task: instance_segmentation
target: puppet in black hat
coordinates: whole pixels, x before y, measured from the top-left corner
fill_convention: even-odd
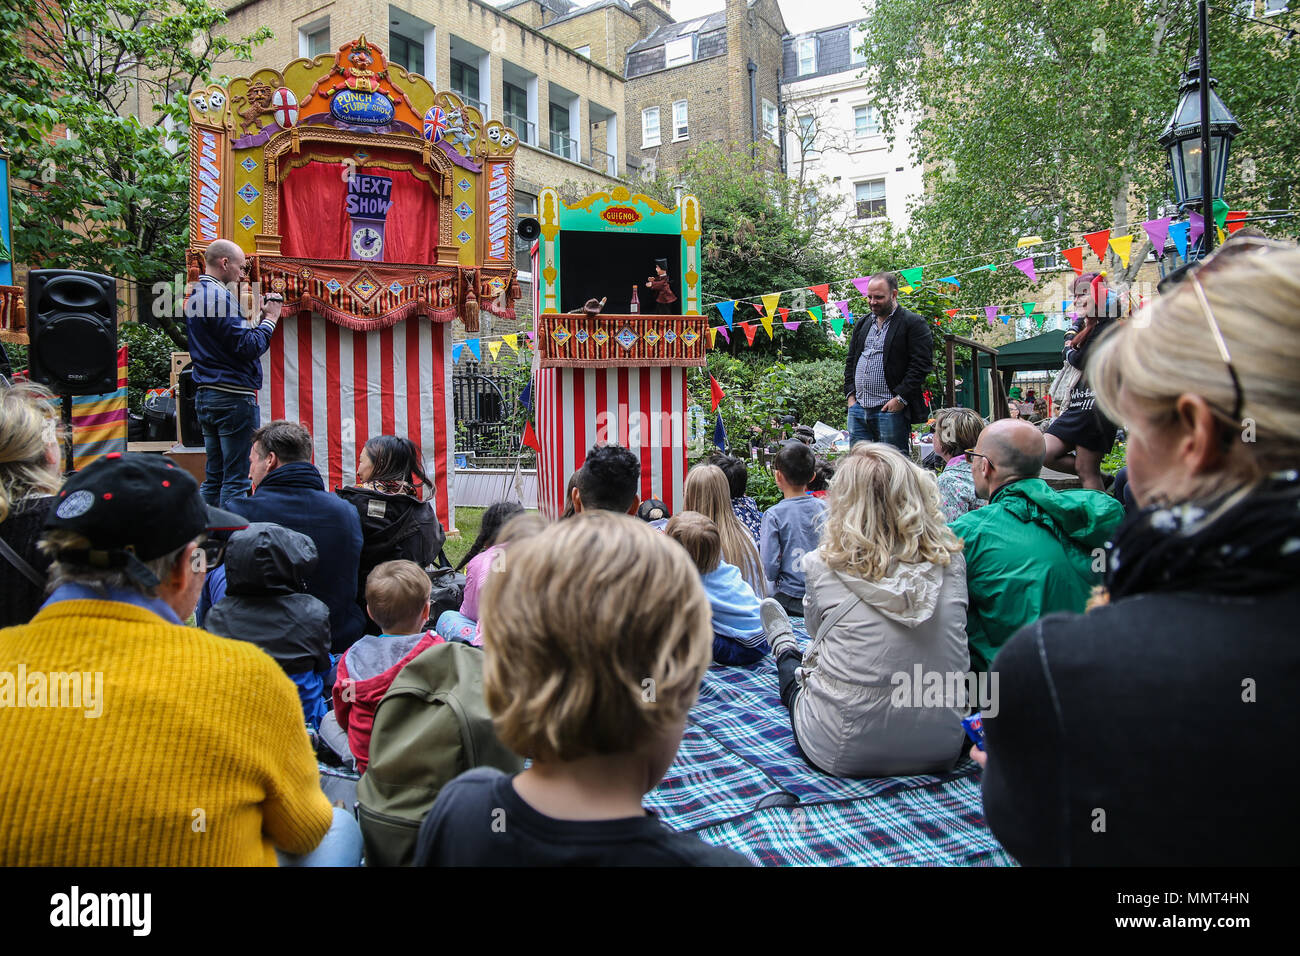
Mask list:
[[[647,285],[656,295],[653,305],[653,313],[662,315],[673,314],[678,314],[678,298],[673,292],[668,271],[668,260],[664,258],[657,258],[654,262],[655,274],[648,278]]]

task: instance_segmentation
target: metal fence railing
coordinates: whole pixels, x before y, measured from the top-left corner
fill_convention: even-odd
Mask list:
[[[453,404],[456,433],[456,451],[473,452],[478,456],[505,457],[516,455],[520,449],[520,432],[517,413],[519,408],[517,386],[507,378],[482,373],[479,363],[467,362],[456,368],[452,375]]]

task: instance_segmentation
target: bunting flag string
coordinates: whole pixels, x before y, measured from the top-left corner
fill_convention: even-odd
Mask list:
[[[488,342],[488,348],[493,360],[496,360],[504,343],[500,341],[493,340]]]
[[[724,320],[728,329],[732,328],[733,317],[735,304],[734,300],[715,303]]]
[[[1078,276],[1083,275],[1083,266],[1082,261],[1083,249],[1081,245],[1062,250],[1062,255],[1067,261]]]
[[[1099,261],[1104,263],[1107,249],[1111,234],[1111,229],[1105,229],[1085,234],[1084,238],[1096,256]]]
[[[778,292],[763,295],[762,300],[768,317],[770,318],[776,315],[776,310],[781,294]]]
[[[749,322],[742,322],[741,327],[746,337],[747,343],[752,347],[757,328]]]
[[[774,339],[772,320],[771,316],[768,314],[763,314],[760,319],[763,328],[767,333],[770,341]]]

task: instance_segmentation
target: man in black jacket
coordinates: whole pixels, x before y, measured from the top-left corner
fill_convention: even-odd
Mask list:
[[[848,427],[850,442],[877,441],[891,444],[905,454],[910,454],[910,424],[926,420],[927,411],[922,395],[925,381],[933,362],[933,337],[928,325],[922,317],[899,306],[897,278],[891,273],[880,273],[869,279],[867,296],[871,314],[858,320],[851,335],[845,372],[845,389],[848,407]]]

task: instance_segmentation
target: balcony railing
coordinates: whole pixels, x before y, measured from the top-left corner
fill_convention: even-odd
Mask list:
[[[550,133],[550,151],[554,154],[573,161],[579,161],[578,141],[553,129]]]
[[[474,96],[462,92],[453,88],[452,91],[465,105],[470,106],[478,110],[482,116],[486,119],[488,115],[486,104]]]
[[[606,175],[616,178],[618,176],[617,159],[615,155],[592,147],[590,151],[590,160],[587,164],[593,169],[601,171]]]
[[[512,129],[524,144],[537,146],[537,131],[536,124],[517,114],[507,112],[503,115],[505,123]]]

